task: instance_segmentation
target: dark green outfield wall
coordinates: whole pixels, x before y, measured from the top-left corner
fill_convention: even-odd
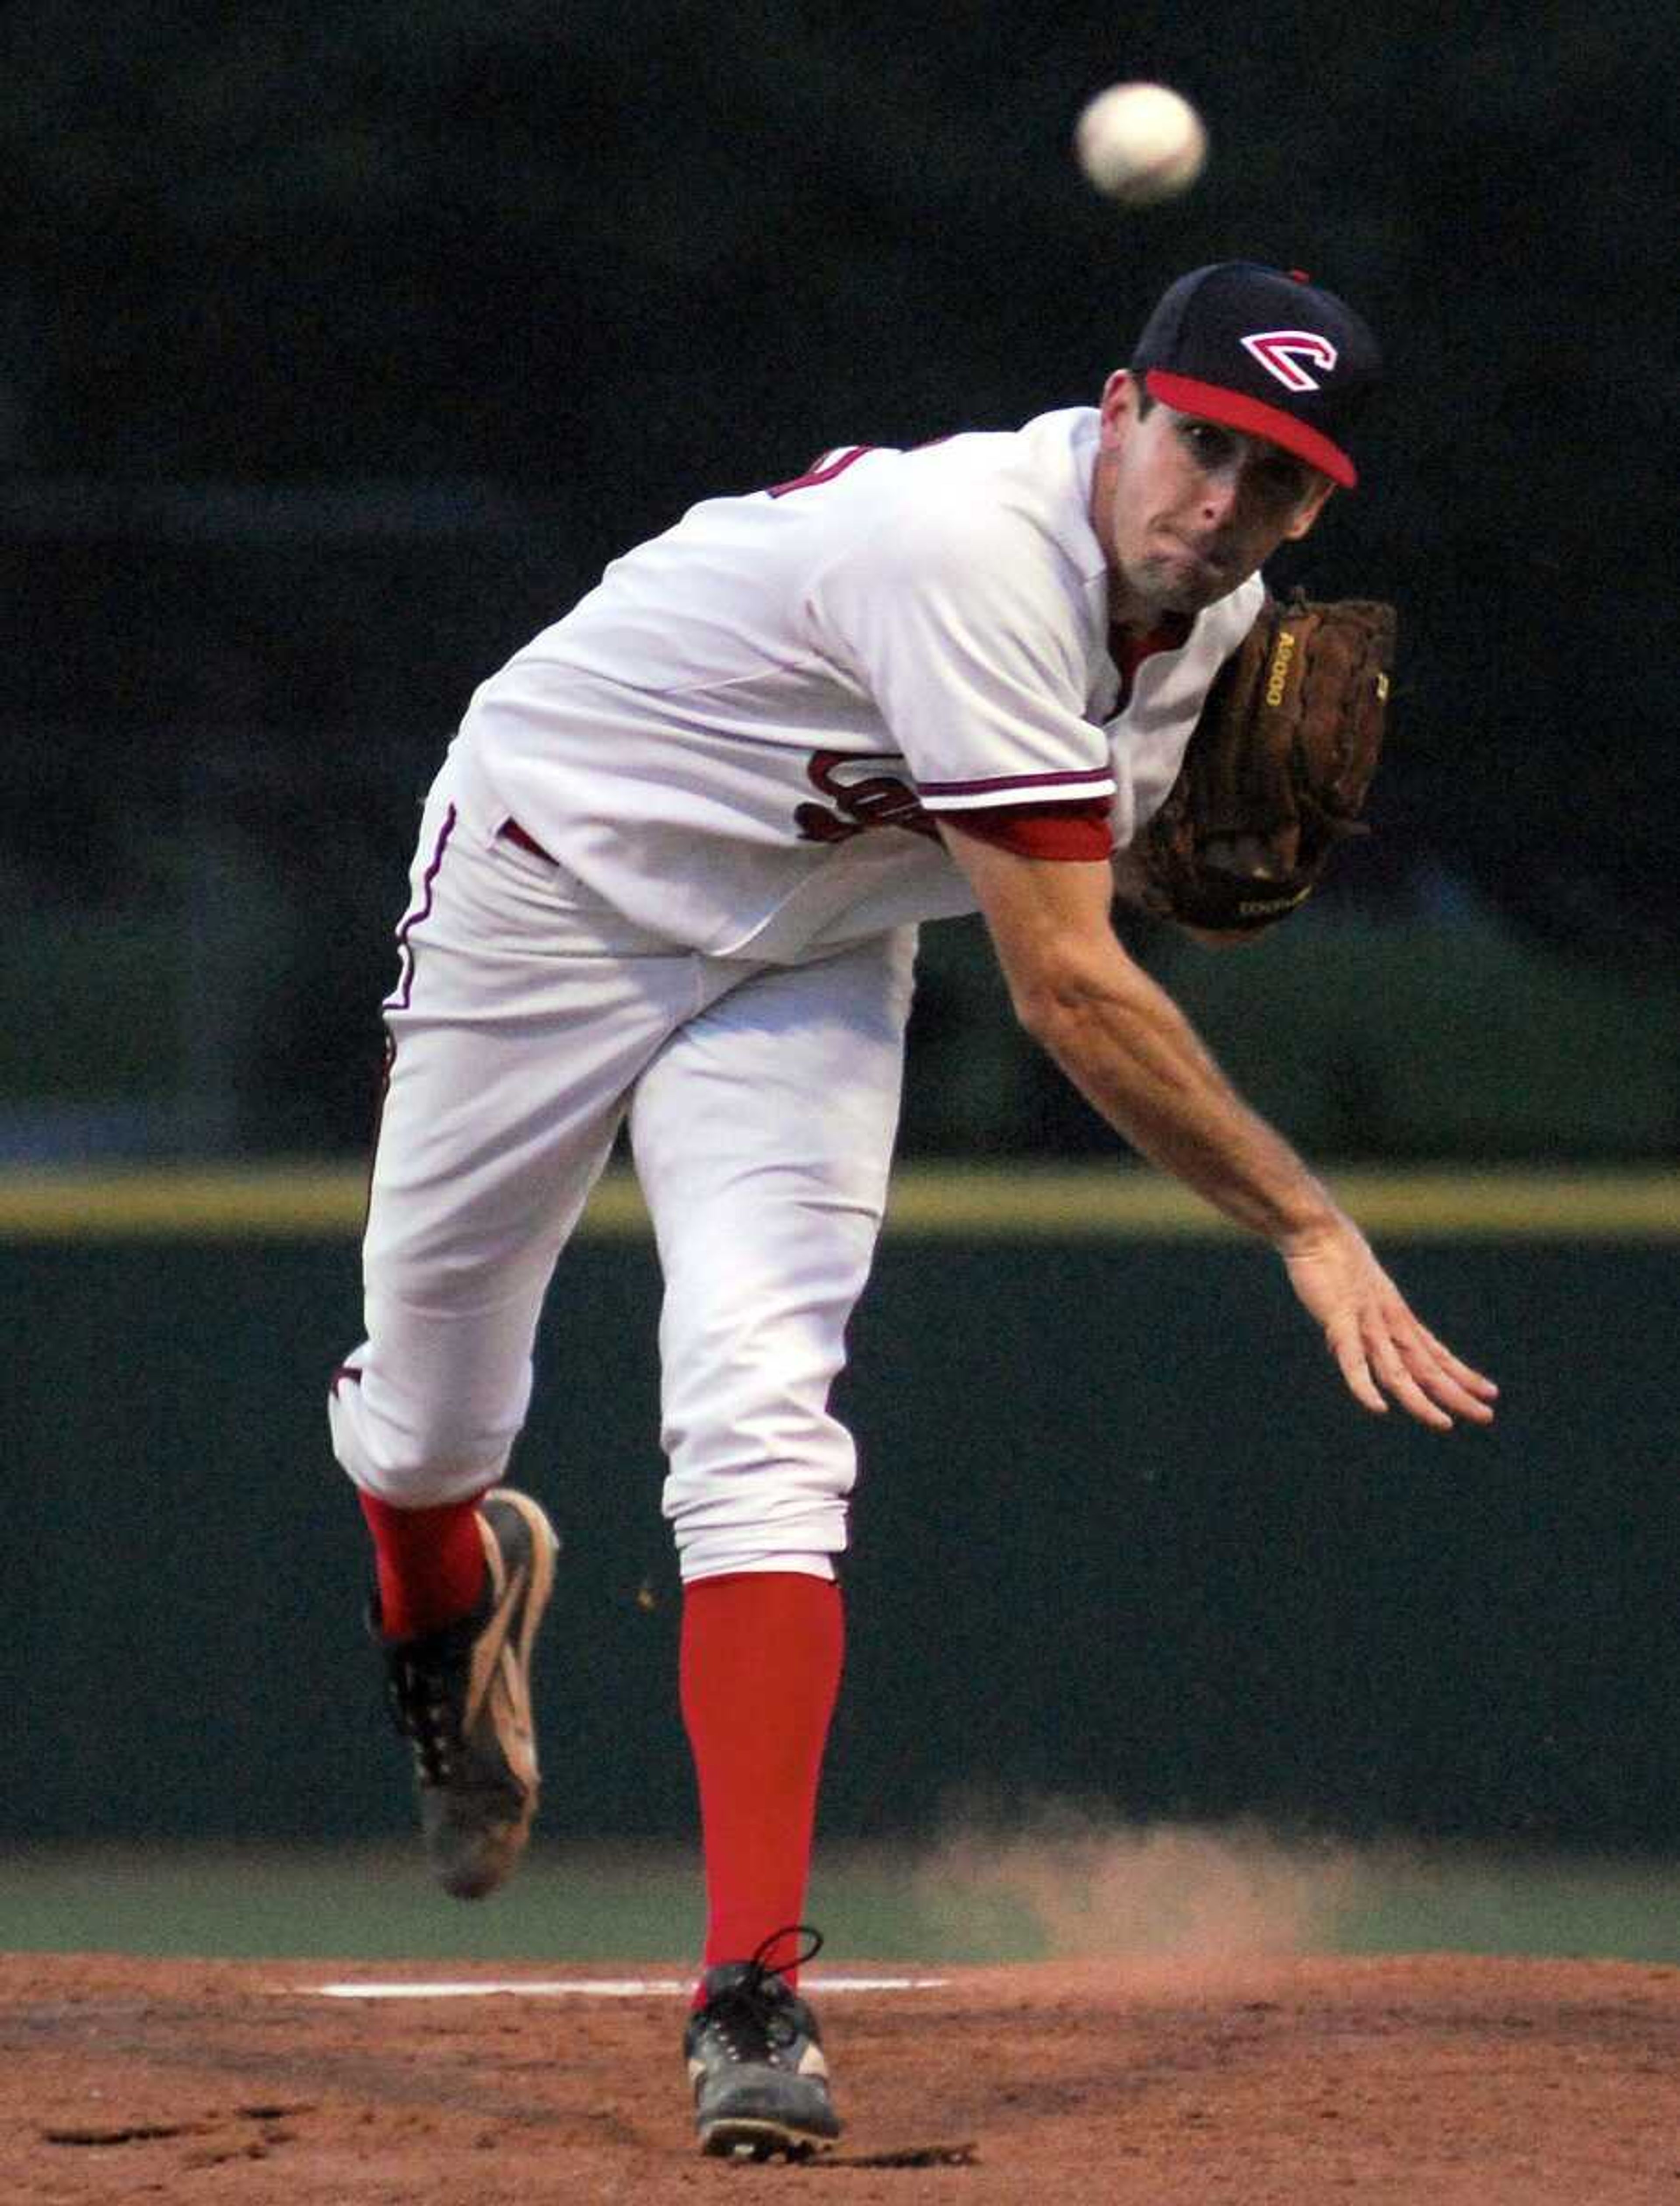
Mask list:
[[[1438,1438],[1349,1404],[1264,1252],[1228,1242],[1009,1243],[889,1237],[855,1334],[847,1399],[866,1457],[850,1567],[851,1657],[825,1800],[831,1835],[923,1827],[954,1801],[1077,1794],[1141,1815],[1260,1814],[1347,1831],[1421,1830],[1611,1845],[1680,1844],[1680,1531],[1671,1372],[1680,1270],[1677,1243],[1389,1243],[1389,1258],[1437,1327],[1502,1378],[1508,1398],[1497,1431]],[[360,1630],[360,1522],[325,1448],[320,1402],[326,1371],[355,1334],[354,1249],[337,1236],[315,1241],[21,1243],[0,1249],[9,1333],[0,1703],[9,1727],[0,1838],[377,1836],[408,1828],[404,1780]],[[657,1508],[652,1250],[635,1239],[582,1242],[567,1259],[518,1476],[552,1504],[569,1549],[541,1673],[549,1833],[676,1833],[688,1825],[688,1777],[674,1708],[675,1578]]]

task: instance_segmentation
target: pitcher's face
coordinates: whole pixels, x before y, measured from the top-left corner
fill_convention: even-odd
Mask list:
[[[1093,490],[1093,523],[1111,568],[1115,617],[1146,621],[1167,611],[1193,615],[1238,587],[1284,542],[1298,540],[1312,528],[1332,487],[1328,479],[1304,462],[1265,439],[1154,402],[1140,409],[1141,386],[1128,372],[1118,371],[1105,386],[1101,409],[1101,442]]]

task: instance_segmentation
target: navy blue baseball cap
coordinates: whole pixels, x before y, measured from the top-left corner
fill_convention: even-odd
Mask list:
[[[1349,488],[1359,480],[1347,443],[1381,376],[1380,352],[1368,326],[1346,303],[1303,275],[1248,262],[1228,262],[1196,269],[1171,284],[1152,314],[1132,355],[1131,367],[1153,396],[1171,408],[1270,440]]]

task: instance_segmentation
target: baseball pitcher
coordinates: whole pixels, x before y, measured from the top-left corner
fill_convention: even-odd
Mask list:
[[[820,1765],[843,1660],[840,1582],[855,1450],[828,1405],[887,1195],[917,924],[979,910],[1026,1028],[1128,1142],[1272,1246],[1355,1399],[1436,1427],[1488,1421],[1496,1389],[1424,1327],[1337,1201],[1278,1134],[1244,1106],[1171,999],[1125,953],[1111,923],[1117,886],[1217,940],[1248,936],[1297,906],[1358,814],[1376,755],[1393,623],[1385,606],[1278,606],[1261,569],[1357,479],[1349,440],[1379,373],[1374,340],[1347,304],[1299,275],[1236,262],[1196,270],[1171,287],[1099,402],[911,450],[843,445],[776,486],[706,502],[609,567],[598,587],[479,688],[426,802],[386,1018],[390,1067],[364,1249],[366,1334],[332,1383],[332,1442],[359,1494],[375,1548],[373,1618],[396,1725],[412,1745],[426,1850],[446,1889],[472,1898],[506,1878],[527,1837],[539,1791],[528,1685],[532,1643],[553,1583],[557,1540],[539,1504],[500,1482],[528,1407],[534,1333],[551,1274],[622,1127],[652,1219],[664,1287],[658,1338],[667,1516],[685,1581],[679,1689],[700,1787],[708,1913],[705,1950],[684,2043],[704,2149],[801,2155],[838,2134],[816,2016],[797,1989],[801,1923]]]

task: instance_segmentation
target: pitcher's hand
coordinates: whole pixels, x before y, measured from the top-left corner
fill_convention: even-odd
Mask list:
[[[1436,1430],[1450,1429],[1457,1415],[1482,1425],[1492,1422],[1498,1386],[1464,1362],[1420,1322],[1352,1221],[1343,1216],[1282,1249],[1291,1284],[1300,1301],[1320,1324],[1351,1393],[1373,1412],[1385,1413],[1390,1397],[1421,1422]]]

